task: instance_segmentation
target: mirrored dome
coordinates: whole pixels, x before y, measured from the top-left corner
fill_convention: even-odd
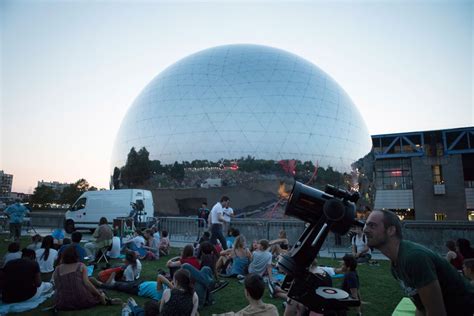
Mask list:
[[[249,159],[278,162],[285,161],[311,162],[315,166],[332,169],[342,173],[350,171],[351,165],[370,151],[371,141],[366,125],[358,110],[344,90],[327,74],[309,61],[283,50],[265,46],[240,44],[214,47],[193,54],[177,62],[163,71],[146,86],[129,109],[122,123],[116,139],[112,159],[112,169],[124,167],[131,148],[139,149],[145,147],[151,160],[159,160],[162,165],[186,162],[188,167],[196,167],[189,162],[197,161],[218,162],[227,161],[227,167],[239,169],[239,162]],[[290,164],[282,167],[292,169]]]

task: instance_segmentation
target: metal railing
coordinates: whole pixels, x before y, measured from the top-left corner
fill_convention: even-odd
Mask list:
[[[474,241],[474,223],[465,221],[446,221],[442,222],[428,221],[406,221],[402,223],[404,239],[411,240],[421,244],[439,253],[446,253],[445,244],[446,240],[455,240],[459,238],[463,238]],[[237,229],[246,237],[248,246],[253,240],[266,239],[270,240],[278,238],[280,228],[285,230],[290,244],[294,244],[299,238],[305,227],[305,223],[299,220],[285,219],[262,219],[234,218],[231,222],[230,226]],[[159,226],[160,230],[167,229],[171,242],[192,243],[198,240],[202,233],[208,229],[203,220],[191,217],[158,217]],[[343,249],[349,249],[351,243],[349,234],[341,236],[341,242],[336,245],[335,235],[330,233],[323,245],[322,249],[326,249],[330,252],[339,252]]]

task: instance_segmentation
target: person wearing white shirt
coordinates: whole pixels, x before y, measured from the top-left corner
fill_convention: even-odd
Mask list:
[[[361,227],[356,227],[355,232],[357,233],[352,237],[351,241],[352,247],[352,253],[353,255],[356,259],[358,263],[363,263],[368,262],[371,258],[371,251],[367,244],[367,238],[363,232]]]
[[[210,242],[215,245],[217,244],[217,239],[219,239],[223,249],[227,249],[227,245],[226,240],[223,234],[223,225],[225,221],[224,218],[224,209],[229,207],[230,200],[228,196],[223,196],[220,201],[215,204],[212,209],[209,216],[210,221],[209,222],[211,234]]]
[[[58,256],[58,251],[52,248],[53,246],[53,238],[50,234],[43,239],[41,248],[35,251],[36,255],[36,259],[39,265],[41,274],[41,278],[43,282],[48,282],[51,280],[52,274],[54,271],[54,263]]]

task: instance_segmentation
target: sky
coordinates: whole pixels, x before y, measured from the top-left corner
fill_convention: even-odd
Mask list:
[[[13,175],[13,192],[32,193],[39,180],[71,183],[83,177],[96,187],[108,188],[111,156],[116,134],[128,108],[148,82],[167,67],[190,54],[214,46],[238,43],[248,43],[272,46],[294,53],[312,62],[334,78],[349,95],[362,114],[371,134],[378,134],[474,126],[473,85],[473,1],[213,1],[42,1],[2,0],[0,5],[0,170]]]

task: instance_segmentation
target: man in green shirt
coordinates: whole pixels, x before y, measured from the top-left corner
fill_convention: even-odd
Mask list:
[[[377,210],[370,213],[364,228],[367,239],[368,246],[378,249],[391,260],[391,268],[392,274],[399,282],[406,295],[410,297],[416,306],[418,315],[467,315],[472,316],[474,312],[474,287],[453,268],[448,261],[421,245],[402,239],[401,222],[394,212]]]

